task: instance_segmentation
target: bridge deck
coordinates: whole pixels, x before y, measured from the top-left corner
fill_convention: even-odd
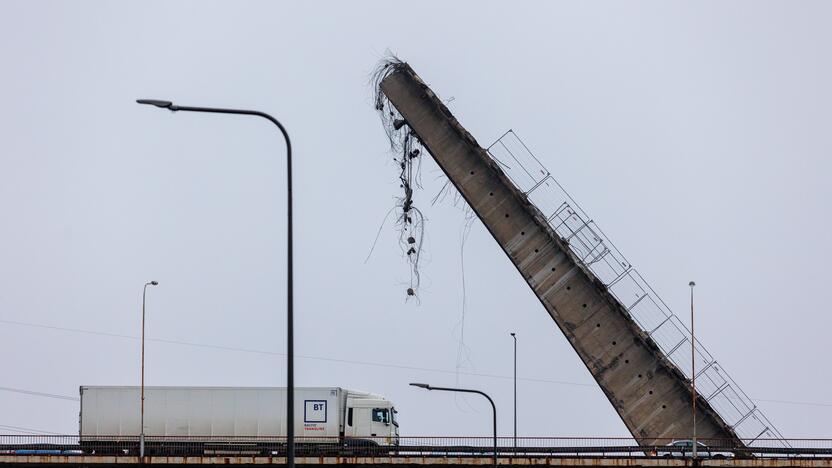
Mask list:
[[[798,458],[776,459],[771,458],[712,460],[698,460],[694,466],[691,459],[670,459],[654,457],[514,457],[499,459],[499,465],[540,466],[623,467],[682,467],[691,466],[736,467],[798,467],[817,468],[832,467],[832,458]],[[285,457],[215,456],[176,457],[172,456],[145,457],[144,464],[138,457],[51,455],[0,456],[0,465],[13,466],[29,465],[46,466],[96,466],[137,465],[205,465],[209,466],[230,465],[270,465],[285,466]],[[295,460],[297,465],[347,465],[359,467],[398,466],[429,466],[466,465],[489,466],[494,461],[489,457],[389,457],[300,457]]]

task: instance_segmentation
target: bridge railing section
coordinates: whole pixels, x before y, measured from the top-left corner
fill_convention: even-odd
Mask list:
[[[360,438],[316,437],[296,437],[296,451],[299,456],[456,457],[486,457],[494,454],[494,441],[492,437],[457,437],[441,436],[419,437],[405,436],[397,440],[384,437]],[[633,438],[568,437],[498,437],[497,442],[497,455],[503,457],[690,457],[690,447],[672,438],[653,440],[650,446],[639,445]],[[0,456],[84,456],[137,457],[139,445],[138,436],[98,436],[81,440],[77,435],[0,435]],[[233,456],[276,457],[285,456],[285,437],[166,437],[148,436],[146,440],[146,456]],[[832,458],[832,439],[758,439],[753,440],[715,439],[700,439],[699,456],[706,458],[770,458],[815,457]]]
[[[692,377],[691,348],[691,334],[689,328],[680,320],[593,220],[540,162],[513,130],[509,130],[487,149],[489,154],[515,186],[538,211],[537,215],[557,233],[578,260],[607,290],[623,307],[648,338],[652,340],[672,364],[690,381]],[[753,446],[761,439],[784,440],[780,433],[697,339],[695,349],[696,391],[739,436]]]

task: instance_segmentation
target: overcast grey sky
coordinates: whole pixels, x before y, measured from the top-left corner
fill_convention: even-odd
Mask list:
[[[501,435],[511,434],[511,379],[456,374],[461,303],[460,235],[465,215],[449,202],[428,206],[445,181],[432,160],[423,167],[424,190],[415,195],[427,218],[427,250],[420,304],[403,300],[408,266],[402,260],[393,226],[385,224],[370,262],[364,263],[380,222],[400,192],[384,134],[372,107],[368,76],[388,48],[405,60],[442,96],[460,121],[484,146],[513,127],[676,311],[686,311],[689,280],[698,282],[698,337],[786,436],[832,436],[832,382],[829,376],[829,211],[832,4],[821,2],[418,2],[135,2],[4,1],[0,6],[0,214],[0,352],[3,368],[0,386],[73,396],[83,384],[138,385],[141,288],[151,278],[162,284],[148,293],[148,337],[228,348],[222,349],[148,341],[147,382],[154,385],[280,386],[286,382],[284,357],[285,341],[285,151],[279,135],[265,120],[165,112],[133,104],[137,97],[167,98],[182,104],[255,108],[272,113],[288,127],[295,145],[296,325],[297,385],[347,387],[383,393],[399,407],[403,434],[489,434],[489,410],[485,402],[409,388],[408,381],[464,385],[488,391],[497,403]],[[626,436],[627,431],[569,344],[479,221],[465,244],[467,373],[511,376],[511,330],[519,336],[519,434]],[[77,402],[0,391],[0,434],[12,426],[64,433],[77,432]],[[59,327],[128,336],[101,336]]]

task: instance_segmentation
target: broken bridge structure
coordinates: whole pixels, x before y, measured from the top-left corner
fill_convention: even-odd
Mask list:
[[[495,239],[573,347],[640,446],[652,445],[662,438],[688,436],[693,425],[691,381],[691,334],[683,322],[679,320],[619,251],[511,130],[485,149],[461,125],[442,102],[406,63],[388,62],[378,83],[388,108],[398,114],[396,131],[407,132],[410,138],[416,138],[430,154]],[[697,437],[735,440],[736,447],[750,447],[763,440],[782,439],[781,435],[710,354],[697,341],[695,359],[697,399],[696,406]]]

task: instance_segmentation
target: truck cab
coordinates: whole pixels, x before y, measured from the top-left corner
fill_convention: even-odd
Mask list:
[[[350,443],[381,445],[399,445],[399,427],[396,418],[396,411],[391,402],[379,395],[350,391],[347,397],[344,430],[345,439]]]

